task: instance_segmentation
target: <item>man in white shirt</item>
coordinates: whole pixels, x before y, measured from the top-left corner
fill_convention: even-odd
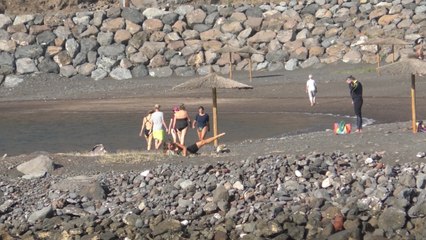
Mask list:
[[[311,106],[314,106],[316,103],[316,99],[317,87],[316,82],[313,78],[312,80],[312,76],[310,73],[309,78],[306,84],[306,93],[308,93],[309,98]]]
[[[155,112],[152,114],[151,119],[153,133],[153,137],[155,141],[155,149],[157,149],[158,150],[164,141],[165,137],[165,132],[167,131],[167,127],[165,123],[164,118],[163,112],[160,111],[160,105],[156,104],[154,107]],[[164,127],[166,130],[163,129],[163,125]]]

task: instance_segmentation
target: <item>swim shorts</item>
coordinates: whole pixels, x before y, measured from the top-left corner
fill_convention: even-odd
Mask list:
[[[161,129],[162,130],[157,130],[153,131],[153,138],[157,140],[162,141],[165,139],[165,131]]]

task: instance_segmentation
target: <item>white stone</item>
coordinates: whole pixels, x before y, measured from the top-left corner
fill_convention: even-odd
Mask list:
[[[9,75],[7,76],[6,77],[4,83],[3,83],[6,88],[12,88],[17,86],[22,82],[25,80],[22,77],[14,75]]]
[[[323,188],[327,188],[331,186],[332,186],[331,179],[329,178],[327,178],[323,180],[321,186]]]
[[[233,188],[239,190],[244,190],[244,186],[243,185],[240,181],[236,181],[233,185]]]
[[[298,170],[297,171],[296,169],[295,174],[297,177],[302,177],[302,173]]]
[[[132,75],[130,70],[128,69],[126,69],[119,67],[117,68],[116,68],[110,72],[110,76],[114,79],[119,80],[123,80],[132,78]]]

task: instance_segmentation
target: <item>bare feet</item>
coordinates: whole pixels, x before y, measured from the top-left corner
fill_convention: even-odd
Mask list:
[[[356,128],[355,133],[362,133],[362,129],[357,129]]]

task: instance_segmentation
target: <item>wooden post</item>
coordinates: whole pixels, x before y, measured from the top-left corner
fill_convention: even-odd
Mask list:
[[[213,135],[216,136],[218,135],[217,112],[217,93],[216,88],[212,88],[213,106],[212,112],[213,116]],[[218,145],[218,139],[214,140],[214,146],[217,147]]]
[[[377,60],[377,73],[379,77],[380,75],[380,69],[379,71],[380,65],[380,57],[379,52],[376,56]]]
[[[232,79],[232,54],[230,51],[229,56],[230,56],[229,61],[229,69],[230,67],[229,72],[229,78]]]
[[[249,77],[251,83],[252,81],[252,61],[250,57],[249,59]]]
[[[416,99],[415,82],[415,75],[413,74],[411,74],[411,96],[412,114],[412,125],[413,133],[417,133],[416,118]]]
[[[130,3],[128,2],[131,0],[120,0],[120,3],[122,4],[120,4],[122,8],[125,8],[130,7]]]
[[[395,52],[394,45],[392,45],[392,63],[396,62],[395,61]]]

